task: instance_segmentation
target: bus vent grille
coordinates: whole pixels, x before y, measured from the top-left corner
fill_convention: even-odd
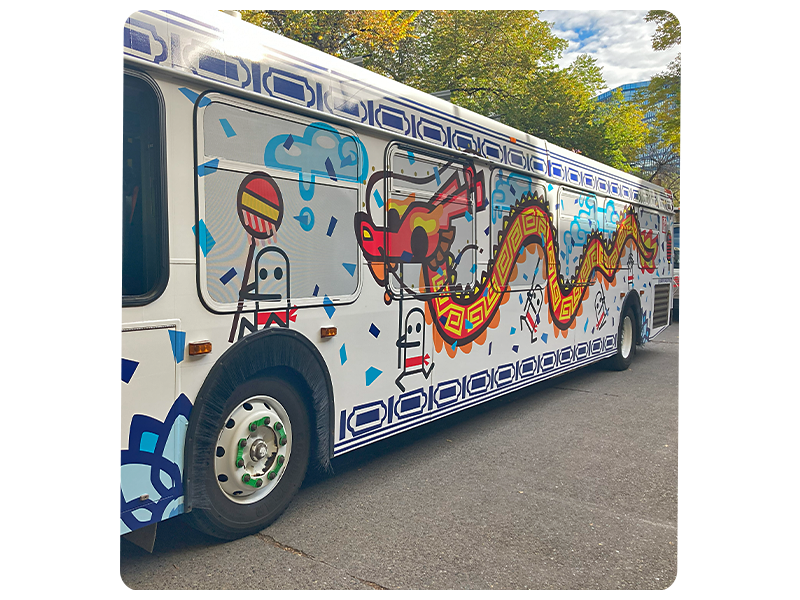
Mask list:
[[[667,325],[668,323],[669,304],[670,294],[670,284],[660,284],[654,286],[654,299],[653,320],[652,327],[655,328]]]

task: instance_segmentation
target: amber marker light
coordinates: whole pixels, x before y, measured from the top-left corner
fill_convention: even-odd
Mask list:
[[[337,335],[337,327],[323,327],[320,331],[322,339],[333,337]]]
[[[188,346],[188,352],[190,356],[206,354],[210,353],[212,349],[212,345],[210,341],[203,341],[199,342],[190,342]]]

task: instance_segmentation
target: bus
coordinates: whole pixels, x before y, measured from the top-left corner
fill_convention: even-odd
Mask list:
[[[157,523],[181,514],[202,532],[231,540],[263,529],[285,510],[309,469],[330,473],[333,458],[505,394],[601,360],[614,369],[627,369],[637,350],[668,327],[672,300],[672,197],[665,189],[220,12],[193,13],[141,10],[124,23],[123,201],[122,205],[121,534],[153,543]]]

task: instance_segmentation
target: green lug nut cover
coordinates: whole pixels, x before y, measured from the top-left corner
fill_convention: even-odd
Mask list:
[[[242,481],[245,483],[247,483],[249,482],[251,478],[249,474],[244,474],[242,477]]]
[[[247,442],[245,438],[243,438],[239,440],[239,446],[243,448],[244,447],[245,447]]]
[[[273,471],[272,471],[267,474],[267,478],[270,480],[272,480],[275,478],[277,474]]]
[[[262,483],[263,485],[263,480],[259,478],[257,479],[256,480],[256,487],[261,487]]]
[[[284,428],[283,427],[282,423],[278,422],[279,423],[276,423],[274,427],[276,431],[280,431]]]
[[[279,455],[277,459],[278,464],[281,465],[285,462],[285,456],[281,455]]]
[[[280,439],[280,445],[282,446],[286,445],[287,441],[287,438],[284,436],[283,435]]]
[[[241,458],[237,460],[236,465],[238,468],[242,468],[244,466],[244,462]]]

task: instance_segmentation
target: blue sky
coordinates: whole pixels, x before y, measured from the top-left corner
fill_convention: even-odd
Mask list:
[[[680,52],[680,47],[658,52],[652,49],[651,40],[656,28],[655,24],[643,21],[648,10],[544,10],[540,15],[541,19],[553,24],[552,30],[555,35],[569,41],[569,46],[557,63],[563,67],[568,65],[580,54],[587,53],[595,58],[602,70],[608,89],[627,83],[649,80],[652,76],[665,70],[670,61]]]

